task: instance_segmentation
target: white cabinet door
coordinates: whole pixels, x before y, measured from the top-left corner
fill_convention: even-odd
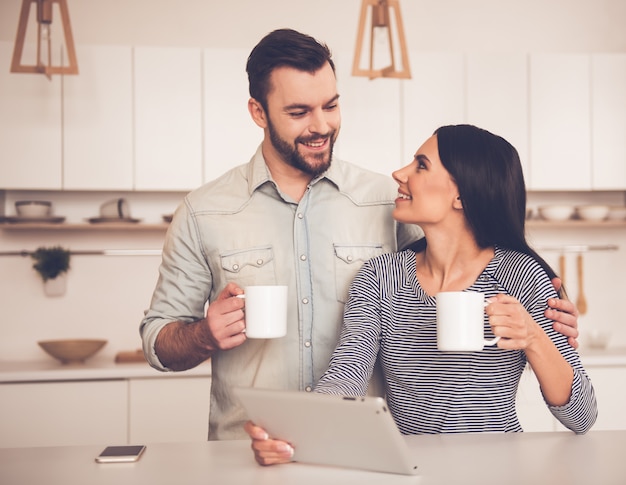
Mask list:
[[[80,76],[63,76],[63,188],[69,190],[132,190],[133,182],[132,51],[130,47],[104,46],[78,46],[76,55],[80,61]]]
[[[106,381],[77,382],[21,383],[0,385],[0,447],[58,446],[67,445],[91,445],[107,443],[127,443],[127,383],[122,380]]]
[[[0,118],[0,189],[62,189],[61,84],[61,77],[57,75],[49,79],[40,74],[9,73],[14,45],[8,42],[0,42]],[[25,46],[24,58],[27,65],[30,52],[25,52],[29,46]]]
[[[212,180],[234,167],[248,162],[255,152],[263,136],[263,131],[252,120],[247,107],[249,97],[248,82],[245,68],[249,52],[248,49],[222,49],[213,48],[204,50],[203,76],[204,88],[203,94],[204,112],[204,182]]]
[[[593,188],[597,190],[626,190],[626,53],[614,53],[612,54],[592,54],[592,140]]]
[[[194,48],[152,47],[135,47],[134,55],[135,151],[135,189],[140,190],[190,190],[202,184],[202,50]]]
[[[351,53],[337,53],[334,57],[336,67],[337,83],[342,122],[335,153],[340,158],[373,171],[387,175],[409,161],[402,160],[401,141],[400,80],[379,78],[373,80],[363,77],[351,76],[352,62]]]
[[[64,149],[63,171],[64,175],[64,188],[71,190],[132,190],[133,186],[132,65],[132,48],[120,46],[77,46],[77,56],[80,61],[80,75],[63,77],[64,127],[63,131]]]
[[[210,377],[188,377],[179,376],[164,378],[131,379],[129,386],[129,406],[130,420],[129,439],[131,443],[198,441],[206,441],[208,437],[208,422],[210,399]]]
[[[603,430],[626,429],[626,389],[623,387],[626,382],[626,367],[587,367],[587,371],[595,390],[598,406],[598,418],[592,430]]]
[[[518,151],[526,179],[529,180],[528,167],[528,55],[520,53],[473,53],[467,55],[467,122],[501,136],[511,143]]]
[[[527,366],[522,375],[518,389],[516,399],[516,411],[523,430],[526,432],[537,432],[554,431],[557,421],[549,411],[541,393],[537,379],[531,369]]]
[[[443,125],[460,124],[466,121],[465,103],[466,99],[465,92],[465,60],[463,54],[451,53],[418,53],[410,56],[412,79],[408,81],[403,81],[402,87],[401,114],[403,126],[402,153],[403,165],[410,163],[415,153],[422,143],[433,134],[434,130]]]
[[[590,85],[590,56],[581,54],[533,54],[530,58],[530,144],[530,181],[529,188],[536,190],[591,190],[591,146]]]

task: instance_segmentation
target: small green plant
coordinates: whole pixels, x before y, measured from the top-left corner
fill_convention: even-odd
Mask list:
[[[31,257],[35,262],[33,267],[39,274],[42,278],[44,282],[51,279],[54,279],[61,274],[68,271],[70,267],[70,251],[58,246],[48,248],[40,247],[31,253]]]

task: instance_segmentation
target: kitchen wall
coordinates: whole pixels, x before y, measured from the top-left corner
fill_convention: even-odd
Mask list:
[[[103,337],[110,341],[97,358],[110,360],[117,351],[139,347],[138,327],[157,277],[159,256],[74,256],[65,297],[46,298],[29,257],[0,257],[0,360],[47,359],[35,342],[44,338]],[[268,31],[281,27],[294,27],[327,42],[335,50],[353,50],[360,0],[230,0],[226,2],[199,0],[67,0],[76,44],[160,45],[240,47],[250,49]],[[625,0],[531,0],[524,2],[493,0],[444,0],[436,1],[403,0],[401,6],[410,51],[598,52],[626,52],[626,30],[622,27],[626,14]],[[530,238],[539,247],[568,244],[616,245],[618,251],[593,251],[585,254],[586,288],[590,312],[580,319],[581,331],[604,325],[613,331],[613,346],[626,346],[626,323],[617,303],[623,300],[625,286],[621,278],[626,272],[626,231],[623,227],[575,229],[532,228]],[[59,244],[72,249],[160,249],[165,231],[0,231],[0,251],[30,250],[39,246]],[[147,222],[158,222],[162,214],[172,213],[184,193],[106,193],[84,194],[11,192],[2,195],[9,213],[15,200],[37,197],[55,201],[55,213],[76,220],[97,215],[99,202],[123,195],[130,199],[133,215]],[[530,195],[531,205],[554,201],[624,204],[624,193],[559,193]],[[0,5],[0,40],[13,41],[21,2],[17,0],[1,0]],[[572,299],[577,296],[573,254],[568,254],[568,283]],[[556,267],[558,252],[544,251],[545,258]],[[412,66],[414,76],[432,75]]]

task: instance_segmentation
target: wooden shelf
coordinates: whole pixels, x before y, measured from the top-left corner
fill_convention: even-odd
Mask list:
[[[602,228],[626,228],[626,220],[586,221],[577,219],[573,219],[562,221],[551,221],[539,219],[531,219],[526,221],[526,227],[529,228]]]
[[[34,230],[57,231],[166,231],[170,223],[54,223],[9,223],[5,222],[0,224],[0,230]],[[589,221],[579,220],[551,221],[536,219],[526,221],[526,228],[626,228],[626,220],[620,221]]]
[[[151,224],[141,223],[51,223],[9,223],[5,222],[0,224],[0,230],[35,230],[58,231],[166,231],[170,223],[155,223]]]

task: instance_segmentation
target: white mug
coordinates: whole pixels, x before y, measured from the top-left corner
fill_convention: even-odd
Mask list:
[[[243,295],[237,297],[245,299],[245,321],[246,327],[245,331],[247,338],[266,339],[284,337],[287,332],[287,310],[288,286],[245,286]]]
[[[454,291],[452,292],[441,292],[436,295],[437,323],[437,346],[440,351],[480,351],[486,346],[495,345],[501,337],[496,337],[490,340],[484,339],[484,308],[486,304],[483,293],[472,292]]]
[[[117,198],[104,202],[100,207],[100,216],[103,218],[109,218],[130,219],[130,209],[129,204],[127,200],[123,198]]]

